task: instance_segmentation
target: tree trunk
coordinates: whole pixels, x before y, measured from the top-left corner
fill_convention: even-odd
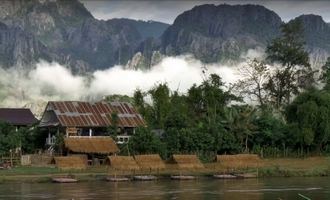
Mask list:
[[[245,153],[248,153],[248,134],[246,135],[245,144]]]

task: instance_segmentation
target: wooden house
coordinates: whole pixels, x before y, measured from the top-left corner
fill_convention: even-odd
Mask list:
[[[122,102],[99,102],[95,103],[75,101],[51,101],[53,102],[48,102],[39,126],[47,130],[48,134],[46,141],[47,145],[54,145],[56,135],[60,133],[64,134],[66,138],[90,138],[105,137],[109,136],[109,127],[113,126],[118,127],[117,134],[117,143],[123,143],[128,142],[130,136],[134,134],[137,127],[142,126],[146,126],[146,123],[142,117],[131,104]],[[116,121],[113,119],[116,115]],[[115,126],[114,121],[116,122],[116,126]]]

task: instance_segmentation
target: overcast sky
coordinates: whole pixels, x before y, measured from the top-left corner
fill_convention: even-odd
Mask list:
[[[325,0],[321,1],[315,0],[306,1],[298,0],[244,0],[231,0],[229,1],[219,0],[149,0],[81,0],[92,14],[98,19],[125,18],[138,19],[147,21],[148,20],[160,21],[171,24],[178,15],[183,12],[192,8],[197,5],[206,4],[216,4],[216,5],[225,3],[230,4],[257,4],[262,5],[274,11],[285,21],[287,21],[302,14],[312,14],[321,15],[325,21],[330,22],[330,1]]]

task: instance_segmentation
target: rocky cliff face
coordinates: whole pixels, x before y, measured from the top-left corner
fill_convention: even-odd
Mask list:
[[[32,56],[18,45],[12,52],[12,56],[0,63],[5,66],[10,66],[19,63],[25,65],[29,65],[39,59],[43,59],[48,58],[66,65],[71,68],[74,72],[79,73],[107,68],[117,64],[126,64],[129,59],[133,56],[137,48],[142,41],[150,37],[159,37],[163,31],[168,25],[156,22],[147,22],[124,19],[114,19],[106,21],[100,20],[96,20],[83,5],[83,4],[76,0],[13,0],[5,1],[0,7],[0,21],[13,29],[20,30],[30,37],[36,45],[29,46],[31,52],[39,52]],[[20,60],[13,60],[16,54],[21,55]],[[48,56],[41,56],[42,51]],[[3,49],[8,48],[3,45]],[[21,38],[22,41],[27,38]],[[26,41],[29,44],[33,43]]]
[[[172,26],[163,23],[150,21],[146,22],[126,19],[113,19],[105,21],[95,19],[79,0],[3,0],[0,5],[0,65],[7,67],[18,65],[27,67],[41,59],[58,62],[67,66],[77,73],[82,73],[111,67],[117,64],[125,65],[133,70],[139,68],[148,69],[166,55],[192,54],[197,58],[205,62],[236,61],[250,49],[264,49],[270,41],[280,34],[280,25],[283,23],[278,15],[262,6],[252,5],[206,5],[198,6],[179,15]],[[330,27],[320,16],[310,15],[303,15],[294,20],[302,20],[305,30],[306,46],[311,56],[312,65],[321,65],[330,54]]]
[[[10,27],[0,22],[0,66],[22,66],[25,64],[30,64],[32,60],[38,59],[51,60],[51,54],[45,46],[32,35],[22,30],[18,27]]]
[[[298,17],[293,20],[298,20],[302,23],[304,30],[304,38],[306,42],[306,47],[310,55],[310,61],[312,65],[313,66],[317,68],[323,65],[328,57],[330,56],[330,26],[323,20],[321,16],[313,15],[302,15]]]
[[[205,62],[212,62],[221,61],[229,59],[238,59],[242,52],[259,47],[263,47],[273,38],[279,34],[279,28],[282,22],[279,16],[275,13],[261,6],[251,5],[221,5],[217,6],[213,5],[202,5],[185,12],[177,17],[173,25],[166,30],[162,37],[162,52],[168,55],[175,55],[187,53],[191,53]]]

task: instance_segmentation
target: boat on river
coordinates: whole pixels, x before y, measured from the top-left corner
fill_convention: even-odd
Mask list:
[[[170,179],[175,180],[193,180],[197,178],[195,176],[187,175],[174,175],[170,177],[172,178]]]
[[[52,182],[57,183],[74,183],[78,182],[78,180],[74,178],[66,177],[54,177],[53,179],[52,177]]]
[[[216,174],[218,175],[213,175],[214,178],[219,179],[233,179],[240,178],[238,176],[230,174]]]
[[[150,181],[157,180],[157,177],[152,175],[142,175],[138,176],[134,176],[133,179],[139,181]]]
[[[107,177],[106,180],[110,182],[124,182],[129,181],[132,179],[125,177]]]

